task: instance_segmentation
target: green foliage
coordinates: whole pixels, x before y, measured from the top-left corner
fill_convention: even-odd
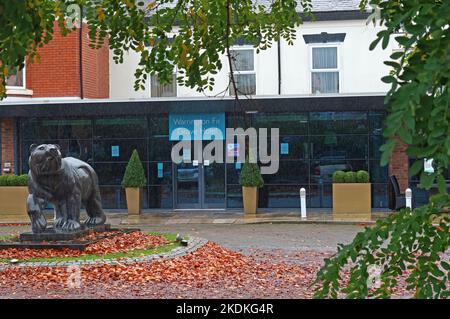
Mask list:
[[[132,154],[128,163],[126,167],[124,177],[122,181],[122,185],[124,188],[129,187],[143,187],[147,184],[147,180],[145,176],[145,172],[141,161],[138,154],[137,150],[133,150]]]
[[[337,171],[335,171],[332,176],[332,179],[333,183],[343,183],[345,182],[344,177],[345,179],[345,172],[341,170]]]
[[[356,182],[359,183],[369,183],[370,181],[370,177],[368,172],[363,170],[359,170],[361,171],[356,172]]]
[[[248,187],[256,187],[260,188],[264,186],[264,181],[261,175],[259,166],[255,163],[251,163],[247,161],[243,166],[240,175],[240,182],[241,186]]]
[[[385,49],[393,36],[402,50],[394,52],[385,64],[392,67],[392,72],[381,79],[392,86],[385,99],[389,114],[385,122],[384,136],[390,140],[380,148],[382,152],[381,164],[386,165],[395,146],[400,141],[408,145],[407,154],[417,160],[410,168],[410,176],[420,174],[421,186],[428,188],[437,181],[439,194],[431,197],[429,204],[412,211],[405,209],[382,220],[378,220],[375,226],[357,234],[350,245],[339,245],[337,254],[327,260],[317,275],[315,298],[335,298],[343,296],[350,298],[363,298],[367,297],[390,298],[401,276],[406,276],[407,289],[416,298],[450,298],[449,273],[448,251],[450,242],[450,221],[448,211],[450,196],[447,192],[443,172],[448,169],[450,161],[450,91],[448,86],[450,73],[450,62],[449,29],[450,1],[394,1],[370,0],[370,4],[378,6],[380,14],[372,17],[383,27],[369,49],[374,49],[379,42]],[[380,285],[369,287],[369,271],[371,267],[378,267]],[[435,173],[431,174],[423,172],[423,158],[434,158]],[[341,279],[345,269],[350,267],[349,280],[344,283]],[[366,7],[368,0],[361,1],[361,9]]]
[[[0,186],[28,186],[28,175],[26,174],[25,174],[17,176],[18,175],[1,175],[0,178]]]
[[[146,2],[135,0],[111,0],[105,1],[83,0],[34,0],[14,1],[0,0],[0,61],[4,62],[0,68],[0,98],[5,96],[4,78],[15,71],[17,67],[22,68],[24,59],[28,54],[33,61],[36,56],[36,50],[51,40],[54,29],[54,22],[57,21],[63,35],[76,29],[63,25],[67,18],[73,18],[74,13],[69,6],[75,4],[82,5],[84,16],[87,22],[92,47],[99,48],[104,44],[107,36],[113,59],[116,63],[123,63],[123,53],[132,49],[142,55],[136,72],[135,89],[145,89],[144,84],[150,74],[157,74],[162,84],[171,81],[174,67],[178,70],[180,84],[202,91],[213,88],[214,82],[214,75],[223,67],[219,57],[238,40],[243,40],[255,46],[258,51],[270,48],[274,42],[281,38],[292,44],[296,37],[295,28],[302,22],[299,15],[296,11],[297,3],[301,3],[305,15],[311,14],[311,0],[296,0],[273,1],[266,5],[255,5],[254,0],[225,0],[209,1],[187,0],[163,0]],[[176,24],[179,30],[175,36],[170,36]]]
[[[421,175],[421,185],[428,189],[432,184],[438,182],[444,170],[450,166],[450,90],[448,85],[450,74],[450,65],[449,61],[450,47],[448,46],[450,33],[447,27],[450,15],[450,1],[386,1],[377,0],[369,2],[380,7],[380,18],[377,22],[385,27],[378,33],[377,38],[372,45],[372,49],[381,41],[384,49],[392,38],[403,49],[392,54],[391,60],[384,63],[392,68],[391,73],[381,79],[386,83],[392,84],[386,98],[389,114],[386,118],[384,136],[390,139],[388,143],[382,146],[382,164],[386,166],[391,153],[398,141],[408,144],[407,154],[412,158],[416,158],[416,163],[410,168],[410,175]],[[423,172],[423,158],[433,158],[436,169],[435,173],[429,174]],[[368,1],[363,1],[361,5],[365,5]]]
[[[369,175],[368,172],[361,170],[357,172],[354,172],[350,171],[346,172],[339,170],[340,171],[335,171],[332,176],[332,179],[333,183],[369,183],[370,181]]]
[[[449,215],[442,215],[443,206],[450,198],[443,198],[438,203],[434,203],[418,208],[412,212],[408,209],[402,209],[399,213],[393,214],[383,220],[378,220],[374,227],[366,227],[365,231],[358,233],[350,245],[339,244],[337,253],[330,258],[325,260],[325,264],[318,274],[315,283],[315,298],[335,298],[344,296],[348,298],[363,298],[367,297],[384,298],[390,298],[399,281],[400,276],[406,276],[407,291],[416,298],[450,298],[449,278],[448,271],[450,266],[447,260],[441,260],[442,254],[449,249],[450,242]],[[380,284],[372,286],[369,282],[373,279],[369,275],[370,267],[377,267],[379,276]],[[344,286],[339,278],[345,266],[350,266],[349,275],[349,280]]]
[[[344,182],[347,183],[356,183],[357,179],[356,181],[356,173],[351,171],[347,171],[349,172],[345,172],[344,178]]]

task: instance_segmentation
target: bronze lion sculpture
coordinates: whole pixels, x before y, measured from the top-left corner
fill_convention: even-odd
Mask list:
[[[80,218],[80,209],[83,204],[88,216],[84,224],[87,228],[106,223],[106,217],[102,208],[97,175],[92,167],[83,161],[70,157],[62,158],[59,146],[54,144],[44,144],[38,145],[34,144],[30,146],[29,168],[29,195],[27,201],[28,214],[31,220],[33,233],[43,232],[47,227],[47,222],[43,214],[43,210],[48,203],[52,203],[54,207],[54,231],[59,232],[74,232],[81,229]]]

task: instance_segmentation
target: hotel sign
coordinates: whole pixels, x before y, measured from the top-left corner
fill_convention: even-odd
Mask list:
[[[225,113],[169,113],[169,137],[171,141],[176,141],[187,140],[186,136],[190,134],[190,140],[224,140],[226,132],[225,127]],[[188,130],[189,134],[185,134]]]

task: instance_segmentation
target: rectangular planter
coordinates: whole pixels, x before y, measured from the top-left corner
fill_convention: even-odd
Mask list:
[[[257,210],[258,202],[258,188],[256,187],[243,187],[242,186],[244,211],[245,215],[255,215]]]
[[[333,183],[332,188],[333,196],[333,220],[370,221],[371,219],[371,183]]]
[[[29,194],[27,186],[0,186],[0,214],[9,215],[16,215],[27,216],[27,198]]]
[[[125,187],[127,204],[128,214],[131,215],[139,215],[141,212],[141,188],[129,187],[127,187],[126,189]]]

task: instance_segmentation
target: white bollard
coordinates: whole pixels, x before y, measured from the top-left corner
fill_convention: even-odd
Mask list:
[[[406,205],[406,207],[412,209],[412,190],[409,188],[408,187],[405,191]]]
[[[300,199],[301,213],[301,217],[302,219],[306,219],[307,215],[306,214],[306,192],[305,188],[301,188],[300,191]]]

